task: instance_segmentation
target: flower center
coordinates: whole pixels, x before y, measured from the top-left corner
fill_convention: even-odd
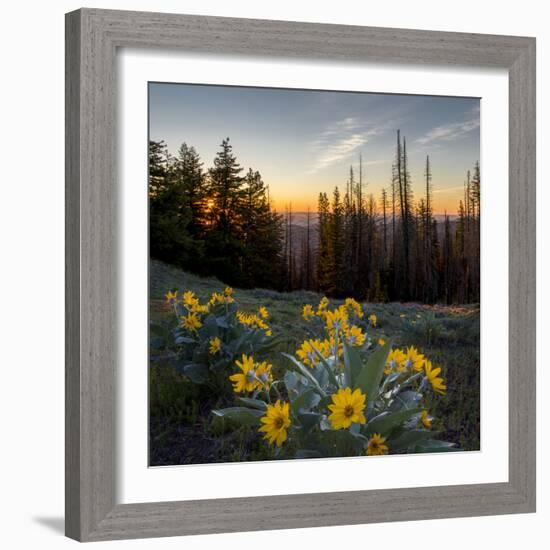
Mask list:
[[[284,424],[284,420],[282,417],[278,417],[275,421],[274,424],[276,429],[280,429],[282,428]]]
[[[252,382],[254,381],[256,377],[256,372],[252,369],[246,373],[246,378],[248,382]]]
[[[346,405],[344,409],[344,416],[348,418],[354,415],[354,410],[353,406],[349,405]]]

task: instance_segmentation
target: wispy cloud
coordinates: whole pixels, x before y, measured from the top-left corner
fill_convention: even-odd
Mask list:
[[[355,117],[349,117],[328,125],[325,129],[310,145],[310,149],[314,155],[314,159],[313,164],[309,171],[310,174],[318,172],[349,157],[374,137],[378,135],[384,130],[384,126],[373,126],[366,123]]]
[[[425,135],[415,140],[415,143],[423,145],[437,141],[451,141],[457,139],[480,126],[479,116],[468,120],[454,123],[450,123],[436,127],[427,132]]]

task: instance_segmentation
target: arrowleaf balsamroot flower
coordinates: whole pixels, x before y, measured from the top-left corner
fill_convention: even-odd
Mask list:
[[[423,370],[424,363],[426,359],[424,355],[419,353],[417,349],[412,346],[410,346],[406,351],[404,363],[404,367],[410,369],[420,372]]]
[[[181,323],[182,327],[188,330],[196,332],[200,328],[202,327],[202,323],[196,313],[191,312],[186,316],[181,317]]]
[[[391,350],[387,358],[386,365],[384,369],[384,373],[388,374],[393,371],[394,372],[403,372],[406,370],[404,364],[406,359],[406,355],[400,348],[396,348]]]
[[[319,316],[323,316],[329,304],[329,299],[325,297],[322,297],[318,305],[316,314]]]
[[[331,413],[328,418],[331,423],[333,429],[348,429],[353,423],[366,424],[366,419],[363,413],[366,403],[366,396],[357,388],[352,392],[351,388],[347,387],[344,389],[339,389],[337,393],[332,395],[332,403],[328,407]]]
[[[241,372],[232,375],[228,378],[233,382],[233,389],[235,393],[240,393],[251,392],[255,390],[259,383],[257,377],[253,357],[242,354],[242,361],[236,360],[235,363],[240,368]]]
[[[383,455],[388,453],[388,447],[385,443],[387,439],[376,433],[371,436],[368,442],[366,455],[371,456]]]
[[[363,318],[364,314],[361,306],[355,299],[351,298],[346,298],[345,302],[345,306],[347,307],[349,311],[354,313],[359,319]]]
[[[443,378],[438,376],[441,371],[441,367],[432,368],[432,364],[430,360],[426,360],[424,364],[425,374],[427,379],[435,392],[440,394],[445,395],[447,389],[445,384]]]
[[[221,346],[221,341],[219,337],[215,337],[210,339],[209,344],[209,353],[212,355],[219,353]]]
[[[199,301],[196,297],[192,291],[186,291],[183,295],[182,299],[183,303],[188,309],[192,309],[197,306],[199,305]]]
[[[267,389],[269,389],[270,385],[273,381],[273,376],[271,371],[273,365],[265,361],[258,364],[256,370],[256,374],[257,378],[262,385]]]
[[[368,318],[369,322],[371,323],[373,327],[376,327],[377,323],[377,317],[373,312]]]
[[[320,361],[319,355],[314,351],[318,350],[321,355],[327,359],[330,355],[330,342],[327,340],[322,341],[318,339],[313,340],[311,339],[303,342],[299,349],[296,352],[296,354],[303,364],[311,367],[312,368],[316,366]]]
[[[265,306],[261,306],[258,310],[258,313],[261,318],[265,320],[267,320],[269,317],[269,313],[266,307]]]
[[[289,403],[285,402],[281,403],[279,399],[274,405],[267,405],[267,410],[265,415],[260,420],[262,426],[257,430],[264,433],[263,438],[269,441],[270,445],[274,443],[280,448],[287,438],[287,429],[290,427],[291,423],[289,415]]]
[[[315,316],[315,312],[310,304],[307,304],[303,306],[302,312],[302,316],[305,321],[309,321],[311,318]]]
[[[432,423],[427,410],[423,410],[420,416],[420,420],[423,426],[427,429],[431,429],[432,425]]]
[[[171,292],[173,291],[168,291],[165,296],[167,302],[172,305],[176,302],[177,298],[177,291]]]
[[[327,311],[325,315],[326,325],[328,332],[331,333],[337,330],[342,331],[346,331],[348,328],[348,314],[347,309],[343,306],[342,306],[332,311]]]
[[[366,338],[366,334],[362,332],[360,328],[354,325],[352,325],[345,333],[346,338],[349,344],[353,346],[360,347],[365,343]]]

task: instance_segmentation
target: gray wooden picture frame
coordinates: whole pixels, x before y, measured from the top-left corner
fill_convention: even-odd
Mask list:
[[[529,512],[535,512],[535,38],[455,33],[120,11],[82,9],[66,15],[66,535],[84,541],[307,527]],[[115,238],[116,217],[115,122],[115,55],[119,47],[167,48],[198,52],[349,61],[367,61],[505,68],[509,73],[509,481],[500,483],[172,502],[116,504],[114,494],[116,333]]]

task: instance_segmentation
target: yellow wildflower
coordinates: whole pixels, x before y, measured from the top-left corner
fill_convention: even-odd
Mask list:
[[[183,295],[182,300],[184,305],[189,309],[193,308],[199,304],[199,300],[198,299],[192,291],[186,291]]]
[[[209,307],[207,304],[203,305],[197,302],[194,306],[190,306],[191,311],[195,313],[208,313],[209,311]]]
[[[177,298],[177,291],[174,292],[168,291],[165,296],[167,302],[172,305],[176,302]]]
[[[269,313],[266,307],[265,306],[261,306],[258,311],[259,314],[261,318],[267,320],[269,317]]]
[[[377,317],[373,312],[368,318],[373,327],[376,327],[377,323]]]
[[[347,429],[354,423],[366,424],[366,419],[362,411],[365,409],[366,397],[359,389],[355,389],[352,393],[351,388],[348,387],[344,389],[339,389],[337,393],[332,395],[332,404],[328,406],[331,413],[328,418],[332,425],[332,429]]]
[[[406,368],[412,369],[418,372],[422,372],[424,361],[426,360],[425,356],[419,353],[414,347],[410,346],[406,351],[404,365],[405,369]]]
[[[353,325],[346,331],[345,335],[347,340],[349,344],[353,346],[360,347],[364,345],[366,338],[366,334],[357,326]]]
[[[317,315],[319,316],[323,316],[329,304],[329,299],[325,297],[322,297],[318,305],[317,310]]]
[[[307,304],[303,306],[302,312],[302,316],[305,321],[309,321],[313,316],[314,318],[315,313],[311,305]]]
[[[405,368],[404,363],[406,359],[406,354],[400,349],[396,348],[391,350],[387,357],[386,364],[384,371],[385,374],[388,374],[393,371],[404,372]]]
[[[274,405],[268,405],[266,413],[260,420],[262,426],[257,430],[264,433],[263,438],[269,441],[270,445],[274,443],[280,448],[287,438],[287,429],[290,427],[291,423],[289,416],[289,404],[286,402],[281,403],[278,399]]]
[[[441,371],[441,367],[432,368],[432,364],[430,360],[425,360],[424,367],[427,380],[429,381],[434,391],[444,396],[446,392],[446,386],[444,382],[443,378],[438,376]]]
[[[214,292],[211,296],[209,303],[210,305],[214,306],[218,304],[224,303],[225,299],[224,295],[219,293]]]
[[[220,350],[221,346],[221,341],[219,337],[214,337],[216,338],[211,338],[209,342],[209,352],[212,356],[213,355],[217,354]]]
[[[388,453],[388,447],[385,443],[387,439],[376,433],[368,440],[367,453],[365,453],[369,456],[384,455]]]
[[[348,319],[348,313],[346,308],[342,306],[332,311],[327,311],[325,317],[327,329],[330,332],[338,330],[341,331],[346,331],[348,327],[347,321]]]
[[[254,391],[259,384],[256,375],[254,361],[253,357],[242,354],[242,361],[235,361],[236,365],[240,368],[241,372],[230,376],[229,378],[233,383],[233,389],[235,393],[241,393]]]
[[[378,341],[378,345],[380,346],[384,346],[385,344],[385,340],[383,338],[379,338]]]
[[[195,312],[191,312],[186,316],[181,317],[181,323],[182,327],[186,329],[191,331],[195,331],[202,327],[202,323]]]
[[[231,287],[228,286],[224,289],[224,293],[226,297],[229,296],[233,296],[234,292],[234,291]]]
[[[316,348],[325,358],[327,355],[327,348],[326,344],[318,339],[314,340],[310,339],[303,342],[299,349],[296,352],[296,354],[301,361],[306,365],[312,368],[318,364],[320,360],[318,355],[315,350]]]
[[[361,306],[355,299],[351,298],[347,298],[345,301],[345,306],[349,309],[347,310],[353,311],[358,318],[363,318],[364,314]]]
[[[273,376],[271,371],[273,365],[265,361],[258,364],[256,368],[256,375],[261,384],[267,388],[268,388],[273,380]]]
[[[265,331],[265,336],[267,337],[271,337],[272,335],[272,331],[273,330],[269,329]]]
[[[430,429],[432,427],[432,423],[427,410],[423,410],[420,417],[420,420],[423,425],[426,429]]]

